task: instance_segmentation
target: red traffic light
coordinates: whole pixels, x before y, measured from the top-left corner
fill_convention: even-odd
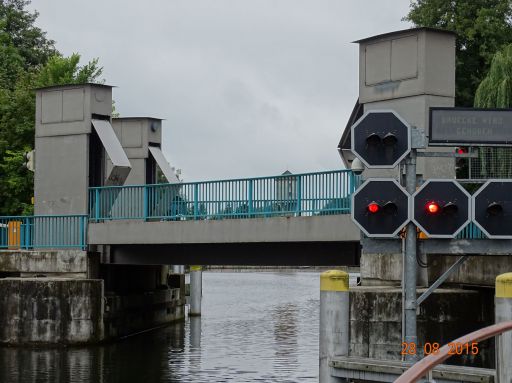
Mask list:
[[[380,209],[380,205],[375,202],[371,202],[367,207],[368,211],[373,214],[377,213]]]
[[[434,201],[431,201],[426,204],[426,211],[430,214],[436,214],[439,212],[440,208],[439,204],[438,203]]]
[[[456,153],[459,154],[464,154],[468,153],[468,149],[465,147],[460,147],[456,148]]]

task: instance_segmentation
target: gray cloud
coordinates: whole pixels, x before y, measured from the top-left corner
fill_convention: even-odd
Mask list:
[[[409,27],[400,19],[408,12],[409,0],[371,0],[351,1],[329,0],[206,0],[130,2],[90,0],[86,2],[59,0],[46,1],[35,0],[31,6],[40,12],[38,23],[57,43],[57,48],[67,55],[78,51],[86,61],[99,56],[107,83],[118,86],[114,91],[117,108],[122,116],[146,115],[164,118],[164,151],[174,166],[182,168],[186,180],[244,177],[279,174],[287,168],[294,172],[334,169],[343,166],[335,148],[357,96],[358,48],[351,41],[376,34]]]

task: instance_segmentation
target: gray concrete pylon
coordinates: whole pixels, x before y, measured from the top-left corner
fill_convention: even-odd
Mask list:
[[[498,323],[512,320],[512,272],[499,275],[496,279],[495,308],[495,321]],[[496,340],[496,371],[497,383],[506,383],[511,382],[512,374],[512,332],[509,331],[498,336]]]
[[[349,311],[350,307],[349,292],[349,273],[338,270],[331,270],[322,273],[320,277],[320,308],[319,351],[319,383],[332,383],[339,382],[339,379],[331,376],[329,363],[332,358],[338,356],[348,356],[349,348]]]
[[[202,286],[202,266],[190,266],[190,310],[189,314],[192,316],[197,316],[201,315]]]

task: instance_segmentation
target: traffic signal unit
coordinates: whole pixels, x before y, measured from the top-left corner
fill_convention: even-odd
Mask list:
[[[413,201],[413,215],[412,219],[416,226],[429,237],[434,238],[454,238],[471,220],[470,194],[456,182],[452,180],[428,180],[416,191],[412,197]]]
[[[368,237],[382,238],[393,237],[411,220],[421,231],[431,238],[454,238],[471,220],[490,238],[512,239],[512,180],[490,180],[472,196],[454,180],[428,180],[411,196],[393,179],[367,179],[352,196],[352,219]],[[351,150],[369,168],[394,168],[411,152],[411,127],[393,110],[372,110],[366,112],[351,128]],[[461,172],[468,162],[468,158],[455,158],[456,169]],[[470,152],[468,147],[456,147],[455,154],[464,155]]]
[[[393,179],[367,179],[361,186],[352,196],[352,219],[365,234],[369,237],[394,237],[410,220],[410,197],[403,187],[399,185],[397,181]]]
[[[359,120],[355,122],[351,129],[351,150],[368,168],[394,168],[400,163],[411,150],[411,129],[407,122],[402,119],[396,112],[389,110],[372,110],[366,112]]]
[[[488,238],[495,239],[512,239],[512,180],[488,180],[472,197],[472,220],[485,234]]]

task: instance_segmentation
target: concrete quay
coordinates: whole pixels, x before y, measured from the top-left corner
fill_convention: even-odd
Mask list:
[[[98,258],[84,251],[69,250],[43,251],[10,250],[0,252],[0,344],[13,346],[22,345],[67,345],[90,344],[123,337],[183,319],[185,315],[185,287],[183,274],[170,274],[168,266],[152,266],[140,267],[100,265]]]

